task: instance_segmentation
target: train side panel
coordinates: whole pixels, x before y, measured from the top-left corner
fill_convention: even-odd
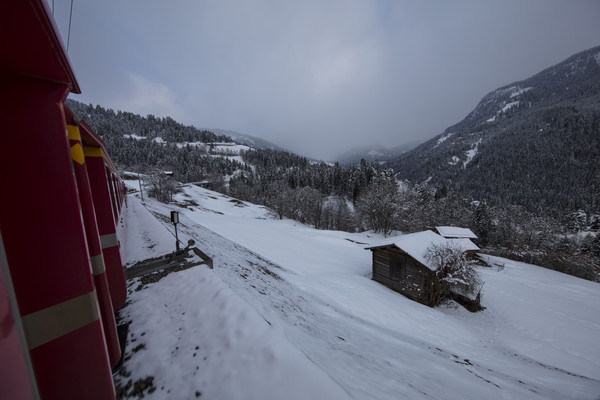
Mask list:
[[[120,352],[113,311],[124,304],[126,294],[124,276],[115,230],[104,231],[104,220],[114,227],[124,201],[124,187],[98,136],[90,130],[87,134],[88,141],[69,138],[67,132],[67,117],[71,126],[79,125],[63,104],[68,92],[79,93],[79,88],[47,3],[43,0],[21,0],[6,3],[0,16],[0,36],[4,38],[0,60],[1,113],[3,122],[0,136],[0,262],[0,398],[5,399],[77,399],[108,400],[116,398],[111,369],[118,363]],[[94,177],[87,169],[85,146],[99,148],[103,157],[91,159],[100,163],[102,173]],[[104,187],[109,194],[95,199],[93,186]],[[107,274],[110,262],[112,277]],[[116,257],[109,254],[115,247]],[[98,214],[108,210],[108,216]]]
[[[0,199],[0,226],[7,262],[24,331],[25,341],[41,398],[82,399],[114,399],[114,389],[95,288],[92,278],[90,260],[81,217],[81,211],[71,164],[71,157],[62,105],[69,87],[31,77],[4,73],[1,79],[4,95],[12,99],[2,110],[12,117],[4,121],[5,131],[0,148],[0,179],[4,192]],[[78,382],[77,385],[63,386],[66,381]]]

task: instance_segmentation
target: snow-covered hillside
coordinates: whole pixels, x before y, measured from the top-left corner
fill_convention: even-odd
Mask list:
[[[595,47],[579,53],[526,79],[503,86],[485,95],[473,110],[465,118],[415,149],[397,156],[388,162],[399,178],[415,182],[426,182],[435,186],[444,186],[459,196],[484,201],[491,206],[518,205],[538,216],[549,216],[563,222],[567,215],[581,209],[589,213],[597,213],[597,190],[594,184],[600,171],[598,160],[598,121],[600,117],[600,66],[597,61],[600,47]]]
[[[246,145],[234,143],[222,143],[218,142],[212,143],[207,143],[199,141],[192,142],[178,142],[172,143],[179,149],[189,147],[194,148],[198,148],[204,152],[213,156],[226,158],[243,163],[240,153],[243,151],[253,150],[254,149]],[[145,137],[132,134],[124,134],[123,137],[128,139],[143,140],[148,139]],[[158,144],[166,145],[170,144],[159,137],[151,139]]]
[[[145,208],[136,195],[129,195],[126,221],[128,262],[155,254],[167,240],[174,246],[166,216],[173,210],[180,211],[179,237],[184,243],[190,239],[214,260],[214,271],[201,266],[170,275],[138,292],[139,279],[130,284],[129,303],[121,314],[131,322],[128,349],[144,345],[124,363],[132,377],[119,378],[121,383],[153,376],[156,390],[146,397],[158,399],[185,398],[254,399],[276,398],[432,399],[597,399],[600,389],[600,322],[600,285],[535,266],[499,259],[504,270],[480,269],[485,282],[482,303],[487,310],[474,314],[452,304],[435,310],[411,301],[371,280],[371,253],[363,248],[381,238],[375,235],[315,230],[291,220],[278,220],[266,209],[188,184],[176,198],[177,204],[166,205],[147,198]]]

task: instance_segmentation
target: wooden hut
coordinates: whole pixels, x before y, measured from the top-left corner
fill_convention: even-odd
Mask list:
[[[424,256],[431,245],[443,245],[453,241],[445,238],[432,231],[425,231],[389,238],[365,249],[372,251],[373,261],[373,272],[372,279],[402,294],[411,299],[426,305],[429,303],[429,288],[435,273],[433,268]],[[474,251],[479,249],[469,239],[457,239],[452,243],[459,246],[466,251]]]

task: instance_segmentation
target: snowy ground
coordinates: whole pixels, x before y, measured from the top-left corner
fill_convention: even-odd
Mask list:
[[[485,311],[474,314],[453,306],[431,309],[409,300],[371,280],[371,254],[363,248],[381,237],[369,235],[315,230],[293,221],[274,219],[265,208],[243,202],[191,185],[176,197],[177,204],[165,205],[146,199],[146,210],[135,196],[129,195],[127,215],[127,263],[173,249],[174,240],[166,217],[172,209],[180,211],[179,235],[184,244],[191,237],[214,261],[214,270],[198,267],[170,275],[138,292],[138,280],[130,286],[129,303],[122,312],[131,322],[129,349],[143,346],[124,364],[133,381],[153,375],[156,389],[149,398],[191,398],[196,392],[204,398],[235,399],[291,398],[418,399],[599,399],[600,391],[600,285],[527,264],[501,260],[507,266],[501,271],[483,269]]]

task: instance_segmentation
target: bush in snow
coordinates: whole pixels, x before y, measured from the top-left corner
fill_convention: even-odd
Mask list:
[[[181,190],[178,187],[177,183],[170,175],[159,169],[153,168],[148,173],[148,179],[151,186],[149,191],[149,195],[156,198],[159,201],[166,203],[173,201],[173,195]]]
[[[427,250],[425,256],[426,259],[434,270],[434,275],[431,284],[429,293],[430,293],[428,305],[432,307],[438,306],[442,301],[448,298],[453,298],[459,301],[463,299],[474,303],[476,309],[480,302],[480,295],[483,282],[473,264],[466,259],[464,252],[461,248],[450,243],[432,244]]]

